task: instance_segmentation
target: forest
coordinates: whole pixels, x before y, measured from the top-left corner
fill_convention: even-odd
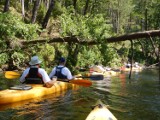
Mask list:
[[[96,61],[100,63],[104,66],[109,66],[113,68],[117,68],[123,65],[124,63],[130,61],[133,57],[133,62],[139,62],[140,64],[148,66],[159,62],[160,48],[160,9],[160,0],[0,0],[0,44],[1,48],[0,53],[0,67],[11,70],[23,68],[33,55],[38,55],[43,62],[42,67],[48,70],[57,64],[57,59],[62,56],[67,58],[67,66],[75,73],[77,72],[77,68],[93,65]],[[144,33],[147,31],[157,31],[159,32],[155,35],[147,37],[138,37],[139,33]],[[132,41],[132,38],[126,39],[125,35],[134,33],[136,39]],[[108,38],[117,38],[111,42],[107,42]],[[117,36],[125,36],[120,38]]]

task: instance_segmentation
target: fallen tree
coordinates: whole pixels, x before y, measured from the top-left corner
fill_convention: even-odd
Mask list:
[[[75,36],[70,36],[72,37],[52,37],[54,38],[50,37],[45,39],[44,38],[36,40],[29,40],[31,41],[22,40],[20,41],[22,45],[34,44],[41,43],[57,43],[55,42],[62,43],[60,42],[64,43],[63,42],[71,43],[71,42],[80,44],[85,45],[85,44],[88,45],[94,45],[99,44],[102,42],[94,41],[90,41],[82,40]],[[152,31],[148,31],[133,33],[127,34],[120,36],[118,36],[107,38],[104,40],[106,43],[110,43],[123,41],[130,40],[136,40],[142,38],[158,37],[160,37],[160,30],[150,30]]]

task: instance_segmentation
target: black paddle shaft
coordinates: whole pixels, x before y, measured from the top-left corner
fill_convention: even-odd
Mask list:
[[[79,76],[75,78],[88,78],[92,80],[103,80],[104,78],[104,76],[102,75],[93,75],[89,76]]]

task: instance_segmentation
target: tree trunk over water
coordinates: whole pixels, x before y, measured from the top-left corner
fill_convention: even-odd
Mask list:
[[[45,43],[45,42],[49,43],[53,43],[58,42],[58,43],[63,42],[61,43],[66,42],[71,42],[80,44],[85,45],[91,45],[102,44],[102,42],[92,41],[86,41],[82,40],[75,36],[70,37],[69,35],[69,37],[65,37],[63,38],[59,37],[55,37],[51,38],[51,37],[46,39],[34,40],[27,41],[23,40],[21,40],[21,43],[24,45],[30,44]],[[160,37],[160,30],[151,30],[153,31],[149,31],[134,33],[128,34],[116,37],[112,37],[104,39],[104,42],[108,43],[112,43],[117,42],[129,40],[136,40],[142,38],[158,37]],[[147,39],[146,40],[147,42]]]

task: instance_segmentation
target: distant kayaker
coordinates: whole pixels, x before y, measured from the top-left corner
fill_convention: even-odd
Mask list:
[[[140,67],[137,61],[136,63],[135,61],[134,66],[135,68],[139,68]]]
[[[130,62],[129,64],[128,62],[126,65],[126,68],[130,68],[131,66]]]
[[[20,76],[20,81],[21,83],[32,84],[44,84],[44,86],[48,87],[48,88],[53,86],[55,81],[52,81],[49,77],[46,71],[42,68],[40,68],[40,63],[43,62],[39,60],[38,56],[33,56],[31,59],[30,63],[29,61],[29,66],[25,69],[21,77]]]
[[[49,73],[49,77],[52,79],[55,75],[58,79],[66,79],[70,80],[74,78],[71,73],[69,69],[66,67],[65,68],[66,60],[64,57],[61,57],[59,60],[59,65],[53,68],[50,74]]]
[[[97,61],[93,67],[90,68],[92,68],[94,72],[103,73],[107,72],[106,71],[102,66],[101,67]]]

